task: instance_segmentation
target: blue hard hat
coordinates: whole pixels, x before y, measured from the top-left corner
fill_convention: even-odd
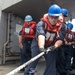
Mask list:
[[[61,8],[61,12],[66,18],[68,15],[68,10],[63,8],[62,10]]]
[[[67,25],[72,31],[73,25],[72,23],[68,23]]]
[[[33,20],[31,16],[29,15],[28,14],[25,18],[26,23],[28,21],[32,21]]]
[[[61,8],[57,5],[56,4],[52,5],[50,8],[49,6],[48,15],[53,16],[60,16],[61,12]]]

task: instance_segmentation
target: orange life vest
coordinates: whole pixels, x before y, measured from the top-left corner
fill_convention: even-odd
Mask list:
[[[44,30],[45,28],[46,33],[45,46],[46,47],[53,45],[54,45],[54,44],[56,40],[57,37],[58,39],[59,35],[59,34],[62,24],[59,20],[56,25],[52,26],[48,20],[48,15],[46,15],[42,18],[40,19],[43,20],[45,23]]]
[[[23,38],[34,38],[35,33],[34,29],[36,25],[36,22],[30,22],[30,25],[29,25],[25,22],[22,28],[22,34]]]

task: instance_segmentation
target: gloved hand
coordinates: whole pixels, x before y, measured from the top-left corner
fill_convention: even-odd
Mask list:
[[[53,51],[57,48],[55,46],[52,46],[48,47],[51,51]]]
[[[47,50],[46,52],[46,49],[43,48],[39,48],[42,53],[43,51],[46,55]]]

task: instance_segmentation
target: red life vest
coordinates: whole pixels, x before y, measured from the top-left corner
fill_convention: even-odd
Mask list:
[[[36,22],[30,22],[30,25],[29,25],[25,22],[22,28],[22,34],[23,38],[34,38],[35,33],[34,29],[36,25]]]
[[[66,34],[66,38],[65,36],[67,42],[70,43],[68,42],[72,42],[73,38],[73,34],[71,30],[67,28]]]
[[[40,19],[43,20],[45,23],[45,27],[44,28],[46,32],[45,47],[47,47],[53,45],[54,45],[54,44],[56,40],[57,37],[58,39],[59,35],[58,33],[60,32],[60,31],[62,24],[59,20],[56,25],[52,26],[48,20],[48,15],[46,15],[42,18]]]
[[[75,32],[73,30],[73,34],[75,38]]]
[[[71,32],[73,33],[73,40],[75,44],[75,32]]]

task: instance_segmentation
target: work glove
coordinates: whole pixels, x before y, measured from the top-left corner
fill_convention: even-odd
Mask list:
[[[46,55],[47,50],[43,48],[39,48],[42,53],[43,51]]]
[[[53,51],[57,48],[55,46],[51,46],[47,48],[51,50],[49,51]]]

